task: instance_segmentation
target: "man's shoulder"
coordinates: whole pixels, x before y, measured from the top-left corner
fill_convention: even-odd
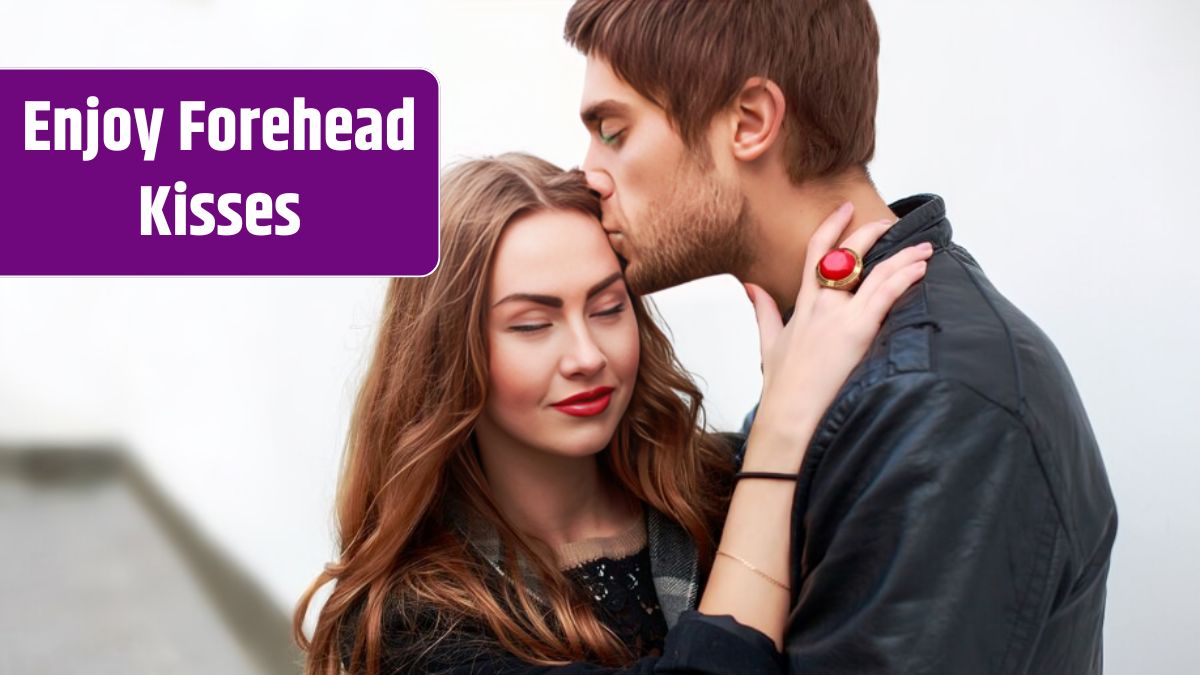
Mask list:
[[[1085,541],[1101,540],[1112,516],[1113,504],[1101,455],[1087,414],[1066,363],[1049,337],[1028,317],[993,286],[972,257],[952,243],[935,254],[925,278],[902,297],[887,318],[868,355],[832,405],[814,442],[836,438],[861,440],[866,428],[898,430],[889,448],[860,445],[853,452],[866,454],[872,461],[897,460],[901,454],[937,461],[967,452],[981,465],[1014,462],[1036,466],[1045,484],[1055,496],[1068,529]],[[929,420],[935,420],[949,432],[933,443],[926,437],[919,448],[908,443]],[[1000,453],[997,438],[1025,439]]]
[[[1038,326],[993,286],[974,259],[961,247],[951,244],[934,253],[925,278],[901,297],[889,314],[862,364],[851,377],[846,390],[871,387],[886,380],[918,373],[927,376],[901,378],[913,386],[930,386],[939,381],[952,382],[989,400],[1018,416],[1030,393],[1029,389],[1056,389],[1069,382],[1069,374],[1052,342]]]
[[[1030,319],[996,289],[967,251],[952,243],[937,250],[924,279],[906,292],[896,303],[864,358],[829,408],[814,438],[814,447],[823,446],[823,439],[858,439],[866,427],[895,429],[901,436],[936,419],[953,438],[939,438],[939,444],[913,447],[901,441],[887,448],[862,448],[871,454],[988,452],[998,434],[1018,434],[1026,439],[1024,446],[1056,447],[1055,430],[1039,422],[1044,401],[1059,400],[1075,392],[1071,378],[1049,339]],[[1070,414],[1086,425],[1082,405],[1074,406]],[[1028,462],[1033,456],[1022,453],[1009,459]],[[952,441],[975,439],[975,444]]]

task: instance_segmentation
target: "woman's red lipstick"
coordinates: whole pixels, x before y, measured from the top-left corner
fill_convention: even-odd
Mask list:
[[[602,386],[564,399],[551,405],[556,409],[566,414],[578,417],[587,417],[597,415],[605,411],[610,403],[614,387]]]

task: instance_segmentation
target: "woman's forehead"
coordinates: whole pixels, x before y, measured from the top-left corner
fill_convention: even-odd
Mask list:
[[[491,293],[493,300],[515,293],[553,295],[565,298],[575,295],[584,296],[594,284],[621,270],[619,263],[598,220],[588,215],[575,211],[543,210],[519,218],[506,226],[498,245],[492,270]]]

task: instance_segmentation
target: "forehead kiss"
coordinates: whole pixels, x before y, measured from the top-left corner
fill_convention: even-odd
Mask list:
[[[589,55],[580,115],[591,139],[582,167],[590,187],[601,196],[602,222],[614,249],[621,256],[629,285],[641,296],[698,278],[724,273],[743,274],[754,255],[750,243],[750,218],[736,169],[729,161],[714,161],[730,127],[714,117],[702,139],[693,147],[686,143],[663,109],[617,75],[607,60]]]

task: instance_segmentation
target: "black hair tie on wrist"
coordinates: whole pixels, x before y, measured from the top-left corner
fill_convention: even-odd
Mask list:
[[[781,480],[788,480],[795,481],[799,479],[799,474],[780,473],[772,472],[744,472],[740,471],[734,474],[734,480],[735,482],[744,478],[755,478]]]

